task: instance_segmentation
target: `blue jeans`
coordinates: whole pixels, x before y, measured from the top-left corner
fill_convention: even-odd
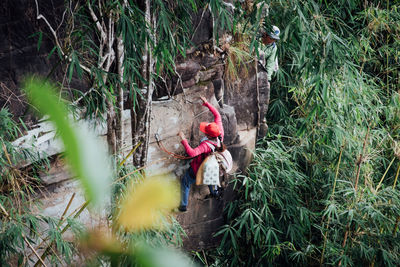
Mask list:
[[[192,184],[196,181],[195,177],[196,177],[192,168],[190,167],[183,177],[181,181],[181,201],[180,205],[185,207],[188,205],[188,201],[190,189]],[[217,190],[217,186],[216,185],[214,186],[210,185],[208,186],[211,194],[214,195],[215,195]]]

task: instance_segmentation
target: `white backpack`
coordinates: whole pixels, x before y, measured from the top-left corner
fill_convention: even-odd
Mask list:
[[[215,145],[211,143],[206,141],[207,145],[211,148],[212,152],[204,161],[202,165],[204,166],[200,169],[203,179],[202,183],[206,185],[216,185],[220,186],[220,177],[224,172],[229,173],[232,169],[233,162],[230,152],[226,149],[222,152],[215,151]]]

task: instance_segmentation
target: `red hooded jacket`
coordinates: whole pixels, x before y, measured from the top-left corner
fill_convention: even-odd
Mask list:
[[[200,145],[195,148],[193,148],[189,145],[187,140],[185,139],[181,141],[181,142],[185,148],[187,154],[191,157],[195,157],[191,162],[190,164],[195,174],[196,175],[199,168],[204,159],[212,152],[211,148],[208,146],[206,141],[201,142]],[[223,128],[221,116],[216,108],[211,105],[211,104],[207,102],[202,105],[207,107],[211,111],[214,116],[214,122],[217,124],[221,131],[221,140],[223,143],[224,134],[224,130]],[[213,142],[212,143],[216,146],[218,145]]]

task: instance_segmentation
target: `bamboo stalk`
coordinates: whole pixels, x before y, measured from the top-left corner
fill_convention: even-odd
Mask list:
[[[400,163],[398,166],[396,175],[394,183],[392,189],[396,189],[395,188],[397,181],[397,180],[399,176],[400,168]]]
[[[395,157],[394,157],[385,171],[385,172],[382,177],[376,189],[376,193],[378,191],[386,175],[389,170],[395,159]]]
[[[121,167],[132,154],[134,153],[141,143],[140,141],[128,154],[124,159],[119,165]]]
[[[365,155],[366,144],[368,137],[370,129],[370,126],[368,126],[367,132],[364,139],[362,152],[359,157],[359,160],[357,162],[357,171],[355,185],[355,190],[357,193],[357,190],[359,179],[361,167],[363,159],[364,153]]]
[[[43,266],[47,267],[43,260],[40,258],[37,252],[30,243],[27,239],[23,233],[22,236],[24,240],[33,252],[38,258],[43,265]],[[0,202],[0,208],[7,218],[11,217],[10,216],[9,214]]]
[[[52,246],[53,246],[54,241],[47,246],[47,247],[43,253],[39,258],[39,259],[35,264],[34,266],[36,267],[41,266],[42,261],[44,260],[50,251]],[[83,211],[87,206],[89,203],[87,200],[81,207],[77,213],[73,216],[74,219],[78,217]],[[63,229],[61,232],[62,235],[70,226],[68,223]]]
[[[369,134],[370,129],[370,125],[369,125],[364,139],[362,151],[357,162],[357,171],[355,185],[355,195],[357,195],[357,191],[361,167],[363,159],[363,157],[365,153],[366,145]],[[350,222],[349,222],[346,227],[346,230],[343,241],[342,246],[343,251],[342,251],[341,255],[345,254],[344,253],[344,249],[346,245],[350,230]],[[341,259],[338,264],[338,266],[341,266],[341,261],[342,263]]]
[[[400,216],[398,216],[396,220],[396,222],[394,226],[392,234],[393,236],[394,237],[396,233],[400,219]],[[397,182],[397,180],[399,176],[400,168],[400,163],[399,166],[398,166],[396,175],[395,180],[393,186],[393,188],[394,190]]]
[[[342,156],[344,145],[342,145],[341,150],[339,156],[338,164],[337,164],[335,176],[333,190],[332,188],[332,193],[330,198],[333,199],[335,191],[336,183],[337,179]],[[320,261],[320,266],[322,266],[324,258],[324,254],[326,247],[327,237],[328,233],[326,232],[324,236],[323,250],[322,251]],[[329,215],[328,220],[326,226],[326,230],[328,229],[330,222],[331,217]]]
[[[258,79],[258,62],[256,58],[254,60],[255,66],[256,78],[256,84],[257,102],[257,135],[256,133],[257,138],[259,137],[259,133],[261,125],[261,115],[260,98],[260,93]]]
[[[33,247],[24,235],[22,235],[22,236],[24,240],[28,245],[30,248],[40,261],[43,266],[47,267],[47,266],[43,260],[41,259],[39,254],[38,253]]]

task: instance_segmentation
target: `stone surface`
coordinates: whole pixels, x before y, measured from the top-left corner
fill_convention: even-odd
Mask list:
[[[208,8],[204,9],[206,10],[199,10],[195,16],[194,16],[192,24],[194,28],[193,32],[194,30],[193,36],[191,40],[194,44],[194,46],[196,46],[202,43],[209,41],[212,36],[212,30],[213,32],[212,25],[211,15]]]
[[[181,85],[180,83],[178,87],[181,88],[181,87],[186,88],[193,86],[196,84],[196,80],[197,79],[193,78],[192,79],[184,81],[184,83],[183,81]]]
[[[256,128],[253,128],[249,130],[243,130],[238,132],[239,136],[239,142],[235,144],[228,146],[228,148],[232,156],[233,160],[237,165],[239,170],[244,171],[245,169],[250,163],[253,157],[253,151],[255,150],[256,136]]]
[[[178,77],[173,77],[162,85],[167,88],[154,99],[161,99],[168,94],[168,100],[153,101],[150,123],[150,136],[148,152],[148,162],[146,170],[148,174],[171,174],[179,181],[189,166],[189,160],[178,160],[160,149],[154,136],[158,134],[162,143],[168,151],[184,155],[184,150],[177,133],[183,131],[192,147],[196,147],[204,135],[198,130],[201,121],[213,121],[213,116],[201,103],[199,97],[203,96],[221,112],[225,133],[225,142],[233,157],[235,171],[243,172],[250,162],[255,145],[258,107],[265,97],[258,98],[256,88],[257,80],[260,91],[265,90],[266,73],[260,72],[256,81],[253,64],[239,67],[237,80],[225,80],[224,69],[224,60],[220,54],[214,53],[210,39],[212,35],[212,26],[208,9],[204,13],[201,9],[194,19],[195,30],[193,40],[195,47],[188,52],[188,57],[177,62],[177,70],[182,80],[178,83]],[[15,10],[9,10],[8,14],[0,13],[0,34],[6,37],[0,40],[0,83],[17,88],[23,74],[31,71],[45,74],[49,72],[52,65],[46,56],[53,44],[46,39],[39,52],[27,36],[40,29],[47,30],[43,24],[35,20],[34,13],[27,14],[23,13],[27,5],[33,7],[32,3],[20,0],[16,0],[15,5],[22,5]],[[189,236],[184,241],[185,248],[189,250],[197,250],[218,245],[219,239],[213,236],[224,223],[223,210],[227,203],[235,198],[235,192],[230,184],[225,188],[223,198],[219,200],[206,198],[209,193],[208,186],[193,186],[191,189],[188,212],[178,213],[177,218]],[[66,170],[62,161],[54,160],[48,172],[41,175],[46,187],[41,199],[43,208],[37,211],[48,216],[60,217],[74,192],[76,193],[69,211],[76,209],[86,201],[79,185]],[[41,123],[24,137],[16,141],[15,145],[30,147],[33,143],[39,150],[41,156],[57,157],[63,150],[62,144],[56,139],[53,128],[48,123]],[[126,156],[132,148],[129,111],[124,111],[123,116],[124,130],[123,151]],[[102,215],[95,215],[86,210],[79,218],[86,226],[106,225]],[[107,130],[104,123],[93,122],[96,133],[104,139]],[[52,10],[47,1],[38,1],[44,7],[49,7],[46,14],[50,14]],[[13,1],[8,0],[0,4],[0,12],[3,3],[10,5]],[[73,77],[73,83],[78,87],[82,85]],[[62,0],[52,1],[57,5],[63,4]],[[28,23],[26,28],[11,32]],[[1,105],[7,100],[0,100]],[[229,175],[227,181],[233,178]]]
[[[224,103],[234,107],[236,112],[236,116],[239,127],[239,130],[244,130],[249,129],[257,125],[258,111],[258,107],[262,104],[263,100],[261,94],[267,80],[267,74],[263,72],[258,73],[258,82],[260,93],[260,97],[257,97],[256,81],[255,70],[253,64],[246,65],[247,71],[243,70],[244,67],[241,68],[239,77],[244,77],[234,81],[225,81]]]
[[[230,145],[234,143],[236,141],[237,135],[237,124],[236,115],[234,107],[226,105],[223,105],[223,107],[220,111],[225,132],[224,138],[224,142],[226,145]]]
[[[84,194],[79,182],[75,180],[65,180],[65,181],[49,186],[43,191],[40,205],[37,208],[37,212],[45,216],[49,216],[55,218],[60,218],[66,209],[69,202],[72,198],[71,204],[66,213],[68,215],[79,210],[80,208],[86,201]],[[76,218],[89,229],[101,225],[107,225],[106,220],[107,216],[106,211],[101,211],[100,213],[92,211],[90,209],[86,209]],[[71,232],[67,232],[67,237],[72,240],[73,236]]]
[[[213,79],[214,93],[216,98],[218,102],[220,107],[222,108],[224,103],[223,101],[224,93],[224,83],[223,79]]]
[[[184,229],[188,236],[188,238],[184,239],[183,244],[184,242],[184,248],[189,251],[194,251],[192,250],[198,251],[204,249],[215,247],[219,244],[220,237],[215,237],[216,232],[226,223],[222,217],[219,217],[215,219],[199,223],[193,223],[184,228]]]
[[[200,64],[206,69],[216,64],[219,59],[219,58],[211,54],[212,55],[206,55],[200,59]]]
[[[180,76],[183,82],[187,81],[193,78],[198,72],[201,68],[200,64],[194,61],[188,61],[177,65],[176,68],[176,69]]]
[[[217,73],[215,69],[210,69],[205,71],[201,71],[197,74],[199,74],[199,80],[197,81],[202,82],[208,81],[213,79],[212,78],[217,74]]]
[[[48,59],[48,55],[54,46],[53,40],[49,39],[50,34],[47,25],[41,20],[37,20],[36,15],[36,6],[35,1],[17,0],[2,0],[0,3],[0,107],[7,106],[16,119],[21,118],[28,122],[35,120],[28,108],[24,95],[20,90],[21,84],[25,76],[31,74],[37,74],[41,76],[46,76],[50,74],[51,80],[62,82],[64,77],[62,73],[65,69],[64,65],[59,63],[59,59],[56,52]],[[51,25],[56,28],[61,23],[64,10],[64,0],[38,0],[40,11],[47,19]],[[69,88],[84,90],[87,86],[85,79],[79,79],[73,75]],[[43,32],[40,49],[38,49],[39,32]]]
[[[172,101],[154,102],[151,121],[151,130],[148,164],[147,172],[153,173],[172,173],[179,181],[189,166],[189,160],[178,160],[169,156],[158,147],[153,135],[158,133],[163,145],[167,150],[185,156],[185,152],[176,133],[182,130],[193,148],[197,146],[204,134],[199,131],[199,124],[203,121],[213,121],[213,116],[207,109],[201,105],[200,96],[205,96],[211,104],[218,108],[222,117],[225,133],[225,142],[234,159],[234,171],[243,171],[250,162],[255,145],[256,135],[255,121],[256,115],[256,90],[251,86],[255,86],[255,81],[241,80],[236,83],[228,82],[229,87],[224,90],[224,79],[214,77],[222,77],[223,67],[210,65],[207,70],[196,70],[193,57],[188,64],[180,64],[182,73],[190,73],[196,77],[189,79],[194,85],[184,89],[182,94],[174,96]],[[207,247],[216,246],[220,239],[214,237],[215,232],[225,223],[223,216],[223,210],[227,202],[235,199],[235,193],[231,184],[225,188],[223,198],[219,200],[206,198],[210,193],[207,186],[199,186],[193,185],[190,192],[188,211],[177,215],[177,219],[182,225],[188,236],[184,241],[185,248],[189,250],[197,250]],[[226,90],[228,94],[223,98],[233,105],[224,105],[215,98],[223,95]],[[241,119],[241,125],[238,125],[238,115]],[[233,176],[227,176],[227,183]],[[214,64],[219,64],[218,60],[214,60]],[[204,57],[197,60],[204,62]],[[166,156],[166,160],[159,160]],[[188,71],[183,69],[189,67]],[[243,100],[248,101],[243,104]]]
[[[64,160],[59,157],[56,157],[54,161],[50,164],[50,169],[46,172],[41,172],[39,175],[42,181],[46,186],[68,180],[73,178],[73,176],[68,170],[65,164]]]

